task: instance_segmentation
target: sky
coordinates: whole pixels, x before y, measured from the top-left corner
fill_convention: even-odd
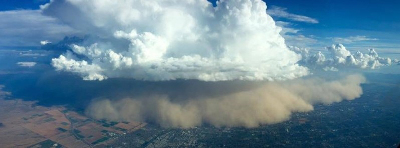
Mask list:
[[[0,10],[3,11],[11,10],[26,9],[39,9],[39,6],[48,2],[49,0],[15,0],[1,0],[2,5],[0,6]]]
[[[398,35],[400,32],[400,18],[397,7],[400,3],[399,1],[393,0],[383,2],[376,0],[371,0],[359,1],[353,0],[349,1],[317,0],[304,1],[290,0],[280,1],[282,0],[266,0],[269,9],[277,10],[285,13],[308,17],[317,21],[317,23],[312,23],[305,21],[301,21],[290,19],[290,16],[273,16],[275,20],[290,23],[285,26],[299,31],[294,36],[301,36],[303,39],[301,44],[297,43],[296,45],[317,49],[321,49],[334,43],[341,43],[346,45],[350,49],[359,50],[369,48],[376,48],[382,54],[388,54],[389,57],[396,58],[391,53],[399,53],[399,47],[400,38]],[[39,6],[48,2],[50,0],[1,0],[0,11],[33,10],[39,9]],[[17,48],[24,49],[35,48],[41,44],[32,41],[24,45],[16,41],[12,40],[7,42],[1,42],[0,47],[5,48]],[[62,35],[69,33],[67,31],[60,33],[46,34],[52,40],[60,40]],[[209,1],[215,4],[215,0]]]
[[[333,43],[341,43],[346,45],[346,47],[356,50],[362,48],[376,48],[383,51],[379,53],[399,53],[400,45],[399,46],[400,38],[398,35],[400,32],[400,19],[398,7],[400,2],[395,0],[389,0],[384,2],[377,0],[365,0],[361,1],[355,0],[309,0],[305,1],[291,0],[265,0],[269,8],[270,9],[281,8],[286,12],[290,14],[295,14],[301,16],[305,16],[317,20],[319,23],[312,23],[305,21],[296,21],[287,17],[281,17],[273,16],[275,20],[292,23],[289,27],[299,30],[298,34],[303,35],[307,37],[319,41],[316,43],[312,43],[316,41],[308,40],[309,44],[308,47],[321,48]]]
[[[365,77],[353,73],[374,72],[400,72],[398,67],[400,51],[399,41],[400,19],[394,6],[400,2],[393,1],[391,6],[382,4],[377,1],[327,1],[237,0],[227,0],[211,4],[203,0],[184,1],[166,0],[162,1],[152,0],[143,1],[131,0],[120,1],[100,0],[7,1],[3,0],[0,9],[0,60],[7,64],[0,64],[0,75],[35,73],[39,78],[38,83],[52,77],[50,86],[54,85],[53,79],[65,80],[74,79],[64,87],[82,86],[65,93],[84,92],[86,86],[110,92],[107,96],[85,96],[84,102],[92,102],[87,108],[87,114],[93,117],[117,120],[150,120],[163,126],[190,127],[200,125],[205,122],[217,126],[236,126],[255,127],[261,124],[271,124],[283,121],[290,117],[291,113],[312,111],[314,104],[322,103],[326,104],[355,99],[362,95],[361,84],[366,82]],[[125,87],[106,88],[106,83]],[[110,94],[124,94],[128,92],[128,96],[110,96]]]
[[[355,47],[365,46],[378,48],[390,52],[396,52],[400,46],[396,43],[400,42],[400,37],[397,36],[400,32],[400,18],[397,7],[400,5],[400,1],[392,0],[386,1],[383,3],[378,0],[368,0],[360,1],[354,0],[346,1],[326,0],[322,1],[318,0],[301,1],[293,0],[287,0],[283,1],[279,0],[266,0],[269,9],[281,8],[284,11],[288,13],[312,18],[318,21],[318,23],[301,22],[290,19],[286,17],[274,17],[274,19],[291,23],[291,27],[300,30],[299,34],[307,36],[324,43],[318,43],[318,45],[314,45],[314,47],[322,47],[331,42],[335,42],[335,38],[350,39],[347,41],[358,39],[350,37],[366,37],[361,39],[361,41],[347,42],[348,46]],[[26,10],[35,10],[39,9],[39,6],[48,2],[50,0],[1,0],[0,11]],[[215,4],[215,0],[208,0]],[[379,39],[377,40],[367,40],[369,39]],[[13,47],[17,45],[9,45]]]
[[[355,1],[334,1],[330,0],[324,1],[315,0],[307,1],[285,0],[287,1],[275,0],[264,0],[267,6],[267,13],[273,18],[276,25],[282,27],[281,35],[285,40],[285,45],[303,49],[308,49],[306,51],[314,54],[320,51],[327,56],[331,53],[326,49],[333,44],[343,44],[346,49],[353,53],[360,50],[363,54],[369,52],[368,49],[373,48],[380,56],[395,59],[400,59],[400,38],[398,35],[400,32],[400,16],[398,15],[396,7],[400,2],[393,0],[385,3],[381,3],[377,0]],[[64,39],[65,36],[77,36],[82,37],[86,35],[91,35],[90,32],[86,32],[78,29],[72,25],[66,24],[65,20],[57,19],[57,16],[46,15],[41,12],[40,6],[50,2],[49,0],[1,0],[0,13],[0,50],[6,50],[10,49],[17,50],[33,50],[41,48],[41,43],[56,43]],[[214,6],[218,6],[216,0],[209,0]]]
[[[365,47],[363,46],[378,48],[382,50],[386,49],[392,52],[396,52],[399,47],[398,43],[400,39],[397,35],[400,31],[400,17],[398,14],[399,10],[395,7],[400,6],[400,2],[393,0],[383,2],[376,0],[372,0],[358,1],[354,0],[346,1],[335,1],[331,0],[321,1],[316,0],[306,1],[300,1],[290,0],[286,1],[272,0],[266,3],[268,4],[285,8],[289,12],[306,16],[317,19],[320,23],[316,24],[296,23],[296,28],[301,28],[304,35],[314,35],[320,40],[327,42],[332,41],[327,38],[346,38],[358,36],[365,36],[368,38],[378,40],[355,41],[351,43],[346,43],[350,46],[359,47]]]
[[[360,51],[364,53],[369,52],[368,49],[373,48],[380,56],[395,59],[400,59],[400,38],[398,35],[400,32],[400,18],[397,7],[400,3],[399,1],[392,0],[382,3],[377,0],[353,1],[313,0],[307,1],[287,0],[283,1],[279,0],[264,0],[267,6],[267,12],[274,20],[277,26],[283,27],[280,33],[285,40],[285,45],[301,48],[307,48],[307,52],[314,53],[321,52],[326,55],[330,53],[326,49],[333,44],[343,44],[346,49],[353,53]],[[40,6],[49,2],[49,0],[1,0],[0,13],[0,50],[6,50],[10,49],[17,50],[33,50],[41,48],[41,43],[56,43],[64,39],[65,36],[77,36],[82,37],[90,34],[65,23],[65,21],[55,18],[58,16],[45,15],[40,11]],[[209,0],[215,7],[217,4],[216,0]]]

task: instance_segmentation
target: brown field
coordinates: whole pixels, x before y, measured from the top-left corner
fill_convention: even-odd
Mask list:
[[[91,123],[87,124],[78,128],[79,131],[81,131],[81,135],[85,136],[85,140],[89,142],[90,143],[92,143],[102,138],[103,138],[103,133],[100,131],[104,130],[98,124],[94,123]]]
[[[72,148],[79,148],[77,147],[81,148],[90,147],[81,141],[75,138],[73,135],[69,134],[61,134],[54,137],[53,136],[54,140],[55,141],[59,143],[64,146]]]
[[[69,120],[66,118],[64,114],[59,111],[59,109],[53,109],[55,110],[51,110],[46,112],[45,113],[50,115],[57,120],[57,123],[61,123],[63,122],[68,123],[70,124]]]
[[[103,146],[108,144],[120,135],[126,133],[135,131],[145,126],[145,123],[135,122],[116,122],[100,121],[89,118],[76,112],[68,110],[61,106],[50,107],[36,106],[36,102],[28,101],[24,101],[19,99],[5,100],[4,97],[12,94],[2,91],[1,90],[2,86],[0,85],[0,148],[14,148],[34,146],[38,146],[40,142],[50,140],[63,146],[73,148],[77,147],[81,148],[93,146]],[[107,137],[110,139],[106,141],[98,142],[101,139]],[[94,141],[97,145],[93,145]]]
[[[46,138],[27,129],[22,126],[26,121],[22,119],[25,115],[33,115],[47,110],[40,108],[32,108],[31,105],[35,102],[24,102],[20,100],[8,100],[0,99],[0,122],[4,125],[0,129],[0,148],[15,147],[26,147],[34,143],[40,142],[46,140]]]
[[[21,147],[21,148],[30,146],[31,145],[45,140],[47,139],[43,137],[20,126],[18,125],[13,126],[11,125],[7,125],[5,127],[1,128],[0,129],[0,147],[3,148],[17,148]]]

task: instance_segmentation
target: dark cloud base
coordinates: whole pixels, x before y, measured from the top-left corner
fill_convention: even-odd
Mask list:
[[[84,81],[80,77],[72,74],[49,71],[44,73],[31,73],[9,74],[0,75],[0,83],[6,86],[5,90],[12,92],[14,97],[26,100],[37,100],[40,105],[50,106],[55,105],[67,105],[75,107],[75,108],[84,109],[92,99],[105,98],[120,98],[131,97],[135,98],[152,95],[166,95],[179,101],[188,98],[193,98],[216,97],[235,92],[248,90],[257,86],[250,82],[237,81],[221,82],[206,82],[194,80],[184,80],[157,82],[140,81],[126,78],[118,78],[101,81]],[[261,86],[261,82],[258,82]]]

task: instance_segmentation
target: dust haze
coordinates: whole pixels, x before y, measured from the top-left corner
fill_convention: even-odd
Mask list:
[[[142,121],[156,123],[164,127],[190,128],[204,124],[210,124],[219,127],[242,127],[253,128],[262,125],[272,124],[282,122],[289,119],[292,113],[297,112],[306,112],[313,111],[313,104],[329,104],[346,100],[352,100],[362,96],[362,91],[361,84],[367,81],[362,75],[354,74],[335,80],[327,80],[320,78],[306,78],[280,82],[247,82],[242,85],[238,82],[235,87],[230,84],[225,87],[223,83],[219,88],[212,89],[207,88],[208,85],[213,88],[216,82],[203,84],[202,87],[188,86],[190,89],[183,85],[182,94],[177,93],[173,96],[166,94],[159,94],[143,95],[139,97],[95,99],[86,110],[86,114],[97,119],[106,119],[116,121]],[[190,85],[196,85],[191,82]],[[200,91],[200,93],[195,92]]]

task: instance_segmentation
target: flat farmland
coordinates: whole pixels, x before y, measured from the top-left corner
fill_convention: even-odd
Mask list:
[[[49,147],[69,147],[73,148],[78,147],[82,148],[87,147],[103,147],[127,133],[133,132],[145,126],[145,123],[137,122],[114,122],[103,120],[95,120],[77,112],[66,108],[62,106],[45,107],[36,105],[36,102],[32,101],[25,101],[18,99],[10,99],[11,93],[5,92],[1,90],[2,86],[0,85],[0,148],[40,147],[44,146]]]

